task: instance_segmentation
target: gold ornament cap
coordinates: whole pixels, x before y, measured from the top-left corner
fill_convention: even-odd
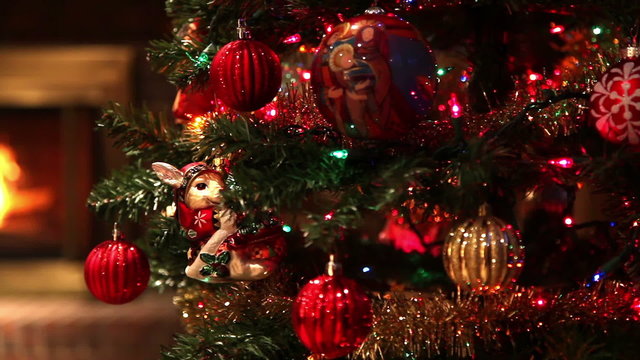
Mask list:
[[[478,216],[480,216],[482,217],[491,215],[491,208],[489,204],[487,203],[483,203],[479,208],[478,212]]]
[[[385,15],[386,13],[386,11],[382,8],[377,6],[378,1],[376,0],[375,0],[372,5],[372,6],[365,10],[364,13],[368,15]]]
[[[620,54],[623,59],[636,59],[640,57],[640,47],[634,44],[635,45],[631,45],[621,48],[620,53]]]

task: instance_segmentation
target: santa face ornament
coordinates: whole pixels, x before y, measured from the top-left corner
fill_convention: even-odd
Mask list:
[[[313,62],[311,84],[315,94],[318,107],[323,116],[333,124],[339,132],[353,138],[383,140],[396,140],[410,132],[419,121],[426,119],[432,105],[437,83],[435,60],[429,47],[412,25],[396,17],[377,14],[364,14],[336,26],[321,42]]]

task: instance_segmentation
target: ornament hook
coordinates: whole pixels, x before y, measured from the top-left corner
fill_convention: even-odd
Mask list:
[[[121,234],[118,227],[118,222],[114,222],[114,224],[112,232],[113,241],[116,241],[120,239]]]
[[[330,276],[340,275],[342,271],[342,267],[340,263],[335,262],[335,255],[330,253],[329,257],[329,261],[326,266],[326,274]]]
[[[251,39],[251,34],[246,23],[246,19],[244,18],[239,18],[237,22],[237,31],[238,37],[240,40]]]

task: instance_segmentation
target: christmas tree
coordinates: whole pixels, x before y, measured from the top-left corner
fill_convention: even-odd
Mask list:
[[[149,276],[144,251],[151,267],[150,287],[175,290],[185,327],[171,348],[162,349],[162,359],[336,359],[442,359],[455,358],[554,359],[637,358],[640,314],[639,263],[640,175],[640,49],[636,42],[640,4],[634,1],[433,0],[345,1],[323,0],[234,1],[168,0],[165,7],[175,26],[170,37],[150,43],[149,64],[178,88],[172,116],[113,103],[97,123],[130,159],[130,165],[96,184],[87,203],[101,216],[113,221],[142,223],[148,231],[133,246],[117,238],[90,254],[85,271],[92,293],[109,303],[132,301],[145,287]]]

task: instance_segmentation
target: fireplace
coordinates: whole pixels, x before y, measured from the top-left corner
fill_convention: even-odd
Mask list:
[[[130,102],[133,50],[122,46],[68,46],[63,47],[20,47],[0,48],[0,257],[50,257],[81,258],[102,236],[93,239],[92,233],[96,230],[93,218],[85,206],[85,201],[93,183],[105,170],[105,162],[113,151],[93,130],[95,120],[99,115],[101,107],[111,100]]]
[[[102,360],[151,358],[157,354],[160,343],[168,345],[173,332],[178,330],[178,318],[168,295],[161,297],[149,291],[134,303],[115,307],[93,300],[84,285],[82,259],[95,244],[108,238],[112,224],[98,223],[85,205],[87,196],[93,184],[111,168],[120,167],[123,156],[107,140],[93,129],[101,108],[110,100],[129,103],[131,96],[134,51],[130,47],[114,46],[57,47],[0,48],[0,359],[26,360],[89,359]]]

